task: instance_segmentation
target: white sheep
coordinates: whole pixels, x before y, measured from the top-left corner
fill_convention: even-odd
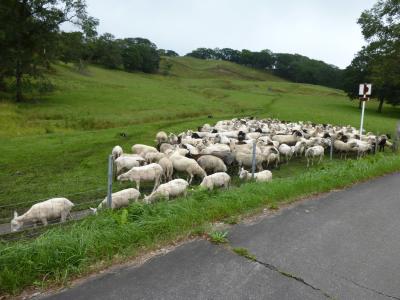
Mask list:
[[[168,138],[167,134],[163,131],[161,131],[156,134],[156,141],[157,145],[161,145],[162,143],[166,143],[168,142]]]
[[[223,172],[219,172],[211,175],[206,176],[201,183],[200,186],[208,190],[212,190],[216,187],[221,187],[228,188],[230,183],[231,179],[229,175]]]
[[[248,167],[252,167],[253,156],[252,153],[248,152],[236,152],[235,154],[235,158],[238,163],[239,169],[239,171],[242,166]],[[258,171],[262,171],[263,169],[262,163],[264,162],[265,158],[261,153],[257,153],[255,157],[256,164],[256,168]]]
[[[272,172],[268,170],[265,170],[260,172],[254,173],[254,178],[256,181],[257,182],[267,182],[272,180]],[[252,174],[253,173],[249,172],[243,168],[242,167],[239,176],[239,178],[243,180],[248,180],[252,179]]]
[[[281,144],[278,149],[281,155],[282,154],[286,159],[286,160],[287,165],[289,161],[292,157],[295,151],[294,146],[289,146],[286,144]]]
[[[158,163],[162,168],[163,170],[163,177],[162,175],[163,180],[168,181],[172,180],[173,170],[173,165],[171,161],[168,157],[163,157],[165,158],[160,159]]]
[[[131,181],[131,182],[135,181],[137,190],[140,191],[140,181],[154,181],[153,191],[160,185],[161,177],[163,173],[162,167],[159,164],[153,163],[148,165],[139,167],[134,167],[129,171],[125,173],[118,176],[116,180],[123,181]]]
[[[41,221],[44,226],[48,225],[48,220],[53,220],[61,217],[61,222],[65,222],[71,210],[74,205],[71,201],[65,198],[54,198],[38,203],[34,204],[27,212],[20,216],[18,216],[17,212],[14,212],[14,217],[11,222],[11,231],[14,232],[19,230],[26,223],[32,223],[36,226],[36,222]]]
[[[172,145],[168,143],[162,143],[160,146],[160,152],[162,153],[166,153],[168,149],[169,150],[174,150],[176,146],[174,145]]]
[[[140,196],[140,192],[137,190],[133,188],[129,188],[117,192],[112,194],[111,199],[112,199],[111,204],[111,209],[115,209],[123,207],[128,206],[131,200],[137,201]],[[92,213],[96,214],[98,210],[103,208],[107,206],[107,196],[98,206],[97,208],[89,208],[94,212]]]
[[[204,155],[197,159],[198,164],[202,167],[204,171],[212,173],[221,172],[226,172],[227,168],[222,159],[218,157],[211,155]]]
[[[191,183],[193,179],[193,177],[197,175],[198,176],[202,178],[204,178],[206,175],[205,171],[200,167],[196,160],[192,159],[182,156],[177,153],[175,153],[168,158],[170,158],[174,168],[176,171],[185,172],[188,174],[189,178],[188,182]]]
[[[169,183],[162,184],[153,192],[148,196],[144,196],[144,202],[149,204],[161,198],[164,198],[169,201],[170,197],[176,197],[182,195],[186,197],[187,189],[189,185],[189,184],[186,180],[182,179],[177,179],[173,180],[168,182]]]
[[[354,142],[346,143],[340,140],[335,140],[333,146],[334,144],[334,149],[340,152],[342,158],[344,152],[345,156],[345,160],[347,157],[347,155],[350,150],[351,152],[351,149],[357,146],[356,142]]]
[[[145,155],[145,159],[147,163],[158,163],[158,162],[161,158],[166,157],[166,154],[158,152],[149,152]]]
[[[122,171],[126,170],[125,171],[129,170],[134,167],[139,167],[144,161],[144,159],[142,157],[138,156],[132,156],[124,155],[119,157],[115,160],[116,170],[116,175],[119,175]]]
[[[307,149],[305,153],[305,157],[307,158],[307,167],[309,167],[310,159],[311,161],[311,165],[313,165],[314,159],[315,157],[319,157],[319,159],[318,163],[320,163],[322,160],[324,156],[324,147],[317,145],[318,146],[314,146]]]
[[[112,149],[112,155],[114,160],[121,156],[123,154],[123,150],[121,146],[118,145],[116,146]]]
[[[158,152],[158,150],[154,147],[142,144],[136,144],[132,146],[132,153],[137,154],[143,157],[145,157],[146,154],[150,152]]]

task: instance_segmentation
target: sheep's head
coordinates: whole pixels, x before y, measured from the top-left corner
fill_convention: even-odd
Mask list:
[[[246,178],[248,174],[248,171],[246,170],[242,167],[240,170],[239,175],[239,177],[241,180]]]
[[[118,181],[127,181],[128,180],[128,176],[127,178],[126,173],[119,175],[117,178]]]
[[[145,201],[143,202],[147,204],[151,203],[151,195],[144,195],[143,201]]]
[[[23,225],[23,223],[18,217],[18,215],[16,211],[14,213],[14,217],[11,222],[11,232],[15,232],[19,230]]]

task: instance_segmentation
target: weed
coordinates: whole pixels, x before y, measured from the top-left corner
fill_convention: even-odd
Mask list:
[[[228,233],[227,231],[215,231],[208,234],[210,241],[216,244],[228,243],[227,237]]]
[[[256,261],[256,256],[252,254],[247,250],[249,249],[243,248],[238,247],[236,248],[232,248],[233,251],[237,254],[251,260]]]

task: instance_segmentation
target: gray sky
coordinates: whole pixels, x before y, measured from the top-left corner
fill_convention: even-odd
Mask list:
[[[87,0],[89,14],[100,20],[99,33],[110,32],[119,38],[128,37],[145,37],[156,43],[159,48],[171,49],[183,55],[198,47],[220,48],[228,47],[240,50],[245,49],[256,51],[264,49],[269,49],[275,52],[298,53],[336,65],[342,68],[346,67],[351,61],[354,55],[364,43],[360,28],[356,21],[362,11],[373,6],[376,0],[308,0],[304,1],[292,0],[249,0],[245,1],[233,0],[130,0]]]

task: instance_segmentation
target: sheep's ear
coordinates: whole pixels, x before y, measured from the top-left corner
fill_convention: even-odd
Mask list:
[[[17,218],[18,216],[18,215],[17,211],[14,211],[14,218]]]

